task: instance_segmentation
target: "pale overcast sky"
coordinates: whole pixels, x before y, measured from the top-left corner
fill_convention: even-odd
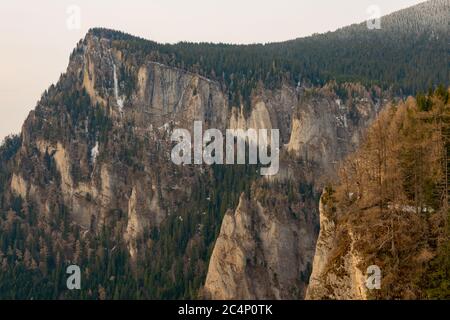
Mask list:
[[[195,41],[246,43],[281,41],[333,30],[350,24],[367,20],[370,15],[366,9],[377,4],[383,15],[424,1],[422,0],[271,0],[87,0],[0,0],[0,28],[1,32],[0,51],[0,98],[0,140],[10,133],[18,133],[29,111],[33,109],[42,92],[58,79],[60,73],[64,72],[68,62],[69,53],[90,27],[108,27],[160,42]],[[80,9],[80,29],[67,28],[69,18],[74,4]]]

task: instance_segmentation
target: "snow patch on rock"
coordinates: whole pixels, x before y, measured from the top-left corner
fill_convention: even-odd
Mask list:
[[[91,160],[94,165],[96,161],[97,156],[98,158],[99,150],[99,144],[97,140],[95,145],[91,150]]]
[[[113,68],[114,86],[114,93],[116,101],[119,107],[119,110],[122,112],[124,104],[124,100],[119,95],[119,91],[118,80],[116,66],[114,63]]]

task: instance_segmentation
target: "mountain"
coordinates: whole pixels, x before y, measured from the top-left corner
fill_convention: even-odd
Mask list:
[[[259,80],[272,87],[279,86],[280,81],[284,79],[294,84],[305,81],[318,85],[322,85],[331,80],[360,82],[366,85],[378,85],[385,89],[392,88],[400,95],[415,94],[419,91],[427,91],[429,87],[437,83],[449,84],[448,62],[449,42],[444,40],[448,38],[449,28],[448,24],[450,4],[447,0],[433,0],[381,17],[381,29],[369,29],[366,22],[346,27],[333,32],[277,43],[246,45],[236,45],[184,42],[173,45],[167,45],[150,42],[125,34],[103,29],[97,29],[93,32],[100,37],[108,37],[114,39],[121,48],[151,54],[153,59],[165,64],[183,68],[222,82],[229,92],[230,98],[248,97]]]
[[[402,99],[405,93],[415,93],[441,83],[448,85],[448,51],[446,18],[449,1],[430,1],[383,18],[385,29],[368,31],[364,24],[347,27],[332,33],[275,44],[245,46],[181,43],[174,45],[160,44],[108,29],[92,29],[73,51],[67,70],[43,95],[24,123],[20,137],[9,137],[0,149],[0,263],[0,298],[69,299],[166,299],[185,298],[300,299],[305,297],[313,263],[319,231],[319,200],[324,186],[336,177],[340,161],[359,147],[368,127],[387,106]],[[260,165],[176,165],[171,160],[171,133],[178,128],[193,130],[194,121],[201,121],[204,129],[280,129],[280,173],[272,177],[259,176]],[[69,291],[66,286],[66,267],[72,264],[80,266],[82,273],[82,290]]]

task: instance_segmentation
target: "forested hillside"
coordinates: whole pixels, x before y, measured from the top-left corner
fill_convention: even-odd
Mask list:
[[[98,233],[86,230],[73,223],[67,209],[62,206],[54,211],[54,215],[49,219],[41,215],[32,204],[28,204],[19,197],[15,198],[11,206],[4,206],[0,212],[0,299],[197,299],[198,291],[206,274],[209,257],[225,211],[235,206],[242,192],[248,192],[256,171],[254,166],[231,168],[220,166],[211,169],[211,177],[197,174],[195,187],[198,191],[195,198],[186,203],[159,228],[151,228],[138,240],[144,249],[145,255],[140,257],[137,264],[131,260],[123,235],[126,231],[125,213],[118,211],[111,213],[110,221]],[[66,269],[70,264],[76,264],[82,267],[82,290],[68,291],[66,283],[67,278]],[[1,156],[6,157],[15,151],[14,139],[9,141],[2,151]]]
[[[318,231],[319,196],[326,182],[334,179],[341,160],[356,150],[341,167],[340,181],[329,187],[322,198],[338,227],[332,264],[349,248],[349,230],[358,237],[353,246],[360,252],[363,264],[376,264],[383,268],[383,289],[372,298],[440,298],[449,296],[448,194],[449,124],[449,35],[450,1],[433,0],[382,18],[380,30],[369,30],[364,23],[319,35],[279,43],[246,45],[195,43],[161,44],[107,29],[93,28],[72,52],[67,70],[44,94],[25,120],[20,136],[9,136],[0,147],[0,299],[193,299],[208,296],[270,299],[302,299],[307,289]],[[259,175],[259,165],[175,165],[170,157],[174,144],[170,134],[177,128],[193,128],[194,121],[202,121],[203,128],[280,130],[280,174],[270,178]],[[76,264],[82,271],[81,290],[68,291],[66,266]]]
[[[157,43],[107,29],[94,29],[93,32],[99,36],[116,40],[114,44],[125,52],[149,54],[156,61],[192,71],[221,82],[229,93],[231,101],[248,100],[260,80],[268,87],[278,87],[284,80],[294,85],[299,83],[321,85],[331,80],[359,82],[369,86],[374,84],[393,89],[397,94],[406,95],[428,90],[435,83],[450,84],[449,59],[441,59],[450,52],[448,39],[450,12],[450,3],[446,0],[433,0],[383,17],[381,21],[381,29],[368,29],[366,23],[349,26],[336,31],[295,40],[277,43],[246,45],[238,45],[182,42],[174,45]]]
[[[337,286],[333,286],[331,274],[339,274],[342,280],[355,271],[344,265],[348,255],[360,260],[357,266],[363,273],[369,265],[377,265],[382,271],[381,290],[368,291],[369,298],[386,299],[450,298],[449,230],[450,126],[450,109],[449,92],[443,86],[426,96],[421,95],[389,108],[381,113],[369,130],[366,138],[359,150],[345,161],[340,171],[340,183],[327,188],[322,199],[325,208],[324,213],[329,220],[328,225],[336,224],[331,235],[322,235],[334,244],[324,264],[323,274],[315,276],[320,283],[311,298],[339,298]]]

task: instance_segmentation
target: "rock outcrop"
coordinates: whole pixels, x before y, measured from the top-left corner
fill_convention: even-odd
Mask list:
[[[280,208],[276,210],[266,209],[258,200],[251,200],[242,195],[237,209],[228,211],[223,220],[220,234],[216,242],[211,259],[204,289],[206,298],[219,299],[288,299],[303,298],[306,285],[306,281],[309,275],[316,237],[315,231],[317,224],[314,212],[299,219],[289,212],[289,208]]]
[[[337,229],[333,214],[326,204],[325,205],[321,199],[320,204],[320,231],[316,246],[313,264],[312,272],[306,294],[306,299],[311,300],[321,300],[325,299],[342,300],[363,300],[367,299],[367,289],[365,285],[366,277],[364,273],[360,270],[360,259],[357,252],[354,248],[355,241],[352,232],[347,232],[344,243],[337,241]],[[339,253],[344,251],[344,255]]]
[[[346,94],[350,97],[354,97],[345,102],[333,93],[331,86],[327,86],[323,88],[304,91],[300,96],[299,104],[293,116],[291,135],[286,149],[291,153],[304,160],[316,163],[331,176],[335,170],[335,164],[352,151],[359,145],[360,139],[364,131],[379,111],[381,107],[381,102],[373,100],[368,92],[361,85],[349,84],[346,87]]]

